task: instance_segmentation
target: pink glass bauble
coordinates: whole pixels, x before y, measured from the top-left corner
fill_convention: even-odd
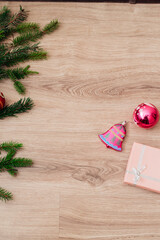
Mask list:
[[[158,110],[153,104],[147,103],[143,103],[139,105],[138,105],[134,111],[133,113],[133,117],[134,121],[139,127],[144,128],[150,128],[154,126],[158,122],[159,118],[159,114]]]

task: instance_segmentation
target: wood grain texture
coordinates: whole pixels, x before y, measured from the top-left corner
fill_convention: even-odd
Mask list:
[[[62,24],[54,34],[47,36],[41,41],[41,45],[49,52],[48,61],[31,62],[32,69],[41,72],[38,76],[32,76],[23,81],[27,88],[26,96],[30,96],[35,102],[36,107],[29,114],[23,114],[16,118],[9,118],[1,121],[1,141],[16,140],[24,143],[24,150],[18,154],[34,159],[34,167],[21,169],[19,174],[15,179],[6,173],[0,174],[0,181],[1,185],[14,193],[14,200],[7,203],[0,203],[0,240],[51,240],[88,240],[160,240],[160,198],[158,194],[122,184],[130,149],[134,141],[156,147],[160,147],[160,124],[150,130],[141,129],[130,123],[127,127],[127,134],[121,153],[106,149],[96,136],[108,129],[111,125],[124,120],[132,121],[132,113],[137,104],[144,102],[150,102],[154,104],[160,109],[160,17],[159,19],[160,5],[138,5],[103,3],[36,3],[26,2],[22,6],[31,11],[29,21],[38,21],[42,26],[53,18],[58,18]],[[13,88],[12,84],[9,80],[5,80],[0,83],[1,91],[5,94],[8,104],[21,98]],[[19,2],[5,2],[12,10],[18,10]],[[4,2],[0,2],[1,7]]]

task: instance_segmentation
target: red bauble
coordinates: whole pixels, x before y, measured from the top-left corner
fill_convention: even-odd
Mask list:
[[[3,93],[1,91],[0,96],[0,110],[4,108],[5,104],[5,99]]]
[[[147,103],[143,103],[139,105],[138,105],[134,111],[133,116],[134,121],[139,127],[146,128],[150,128],[154,126],[158,122],[159,118],[159,114],[158,110],[153,104]]]

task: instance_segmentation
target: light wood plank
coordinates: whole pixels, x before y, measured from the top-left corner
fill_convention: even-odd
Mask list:
[[[9,118],[1,121],[1,141],[13,140],[23,142],[24,146],[23,151],[19,152],[19,156],[30,157],[34,160],[34,167],[22,169],[17,177],[13,178],[6,173],[0,175],[1,186],[6,188],[14,193],[14,200],[6,204],[0,202],[0,240],[7,238],[11,240],[31,239],[36,240],[61,239],[65,240],[84,239],[100,240],[104,239],[123,240],[160,240],[159,219],[159,195],[140,189],[122,184],[130,149],[134,141],[156,147],[160,147],[160,124],[150,130],[141,129],[130,123],[127,127],[127,135],[123,145],[123,151],[119,153],[108,149],[99,141],[97,135],[105,131],[115,123],[125,120],[132,121],[132,113],[137,104],[144,102],[151,102],[159,108],[160,98],[159,92],[160,46],[160,5],[138,5],[103,3],[40,3],[22,2],[25,8],[31,11],[28,20],[38,22],[43,26],[53,18],[58,18],[61,24],[57,31],[41,40],[41,45],[49,52],[48,61],[30,62],[31,69],[39,71],[39,75],[32,76],[23,80],[27,90],[26,96],[30,96],[35,102],[35,107],[30,113],[21,115],[17,118]],[[1,91],[5,94],[8,105],[21,97],[16,93],[10,80],[4,80],[0,82]],[[7,5],[14,11],[18,10],[19,2],[0,2],[0,6]]]
[[[158,239],[160,236],[159,226],[160,224],[159,215],[160,213],[158,209],[159,203],[159,196],[157,199],[155,194],[155,196],[147,199],[144,195],[139,199],[136,194],[130,196],[126,195],[121,196],[116,193],[113,195],[107,195],[103,194],[99,195],[65,195],[61,196],[60,209],[60,236],[62,236],[62,239],[99,239],[97,240],[106,239],[112,239],[114,240],[123,239],[127,240],[132,239]]]

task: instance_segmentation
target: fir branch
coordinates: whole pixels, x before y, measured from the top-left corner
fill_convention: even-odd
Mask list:
[[[53,32],[59,25],[58,20],[54,20],[44,26],[42,30],[40,29],[39,24],[31,22],[25,23],[24,22],[28,16],[28,12],[26,11],[20,6],[20,11],[16,14],[12,14],[10,10],[5,6],[0,12],[0,41],[6,40],[7,37],[11,35],[14,37],[15,33],[19,33],[19,35],[15,37],[11,43],[0,44],[0,80],[10,78],[14,82],[14,86],[16,90],[20,93],[25,93],[25,88],[23,84],[19,80],[24,78],[30,74],[36,74],[39,72],[30,71],[24,68],[18,68],[8,69],[8,67],[11,67],[23,62],[30,60],[41,60],[47,58],[47,53],[41,49],[37,43],[32,45],[31,46],[31,42],[35,42],[40,39],[46,34]]]
[[[12,148],[14,149],[12,149],[8,152],[6,156],[0,159],[0,172],[7,171],[11,169],[13,170],[11,163],[10,165],[11,160],[15,154],[16,153],[16,149]],[[13,171],[12,172],[13,174]]]
[[[13,176],[15,176],[17,173],[18,172],[17,169],[14,168],[17,167],[15,168],[19,167],[30,167],[33,163],[31,159],[26,158],[22,158],[18,157],[19,158],[13,158],[15,154],[17,149],[13,148],[11,148],[10,151],[8,151],[6,156],[0,159],[0,172],[5,171],[9,171],[7,172]]]
[[[7,51],[7,45],[5,44],[1,44],[0,47],[0,64],[1,66],[3,61],[2,60],[5,55]]]
[[[32,60],[42,60],[47,58],[47,52],[43,51],[36,51],[38,52],[33,52],[29,54],[29,59]]]
[[[16,31],[16,27],[24,21],[25,21],[28,15],[28,12],[26,11],[20,6],[20,9],[18,13],[13,15],[11,14],[10,10],[6,7],[4,7],[5,11],[4,12],[2,8],[2,13],[5,13],[6,11],[6,17],[2,16],[2,20],[3,19],[1,23],[1,30],[3,30],[3,37],[1,34],[0,40],[2,40]]]
[[[4,201],[8,200],[12,200],[13,198],[13,196],[11,192],[9,192],[6,190],[2,188],[0,188],[0,200],[4,200]]]
[[[31,159],[25,158],[13,158],[10,163],[12,167],[28,167],[32,166],[33,163]]]
[[[18,171],[18,170],[11,167],[6,171],[12,176],[16,176]]]
[[[0,79],[6,78],[10,78],[14,83],[14,86],[17,91],[21,94],[24,94],[26,89],[25,88],[23,84],[19,81],[16,80],[24,79],[27,76],[33,74],[38,74],[38,72],[29,70],[30,66],[29,65],[24,68],[5,69],[3,70],[0,69]]]
[[[58,28],[59,24],[58,20],[54,20],[49,23],[50,24],[45,25],[45,26],[41,32],[37,26],[34,32],[30,31],[23,33],[20,35],[13,39],[13,42],[14,46],[22,45],[27,44],[30,42],[34,42],[41,38],[45,34],[49,34],[51,33]],[[31,23],[30,24],[30,28],[33,27]]]
[[[13,157],[16,153],[16,149],[14,148],[10,149],[11,150],[7,153],[6,158],[5,156],[2,160],[2,162],[6,162],[10,161],[11,157],[12,159]]]
[[[30,57],[29,59],[30,53],[37,52],[41,50],[40,46],[39,48],[39,43],[35,43],[37,44],[22,46],[20,46],[12,49],[12,46],[11,47],[11,51],[10,49],[7,53],[5,47],[5,55],[1,58],[0,59],[0,65],[3,65],[9,67],[15,65],[20,62],[23,62],[30,59]]]
[[[17,26],[16,31],[17,32],[21,34],[24,33],[32,31],[39,31],[40,29],[39,24],[31,22],[26,22],[28,23],[21,23],[21,24]]]
[[[11,151],[12,149],[16,149],[17,150],[23,147],[23,144],[21,143],[14,142],[10,141],[12,142],[5,142],[1,144],[0,145],[0,149],[1,149],[7,152]]]
[[[59,24],[58,20],[56,19],[57,20],[52,20],[49,24],[45,25],[42,31],[43,34],[50,34],[51,33],[58,28]]]
[[[12,80],[17,79],[15,80],[19,79],[23,79],[27,76],[31,74],[38,74],[38,72],[29,70],[30,66],[28,65],[24,68],[19,68],[9,69],[7,72],[9,77],[9,73],[13,73],[11,74],[14,75],[13,79],[11,78]]]
[[[26,20],[27,16],[28,16],[28,12],[23,9],[21,5],[20,8],[20,9],[18,13],[13,15],[11,21],[5,26],[6,28],[13,27],[17,26],[25,20]]]
[[[33,101],[28,97],[28,98],[21,99],[13,104],[8,106],[5,106],[0,112],[0,119],[3,119],[7,117],[14,116],[14,118],[17,114],[21,113],[26,112],[31,109],[32,109],[33,105]]]
[[[7,74],[6,70],[1,68],[0,69],[0,80],[8,77]]]
[[[14,84],[15,89],[16,89],[19,94],[24,94],[26,90],[25,86],[19,81],[15,81]]]
[[[11,12],[5,5],[0,12],[0,27],[6,27],[9,22],[11,19]]]
[[[42,32],[38,31],[34,32],[30,32],[24,33],[20,35],[13,39],[13,44],[15,47],[21,45],[28,44],[30,42],[35,42],[42,37]]]
[[[4,38],[5,37],[4,32],[3,30],[0,30],[0,40]]]

